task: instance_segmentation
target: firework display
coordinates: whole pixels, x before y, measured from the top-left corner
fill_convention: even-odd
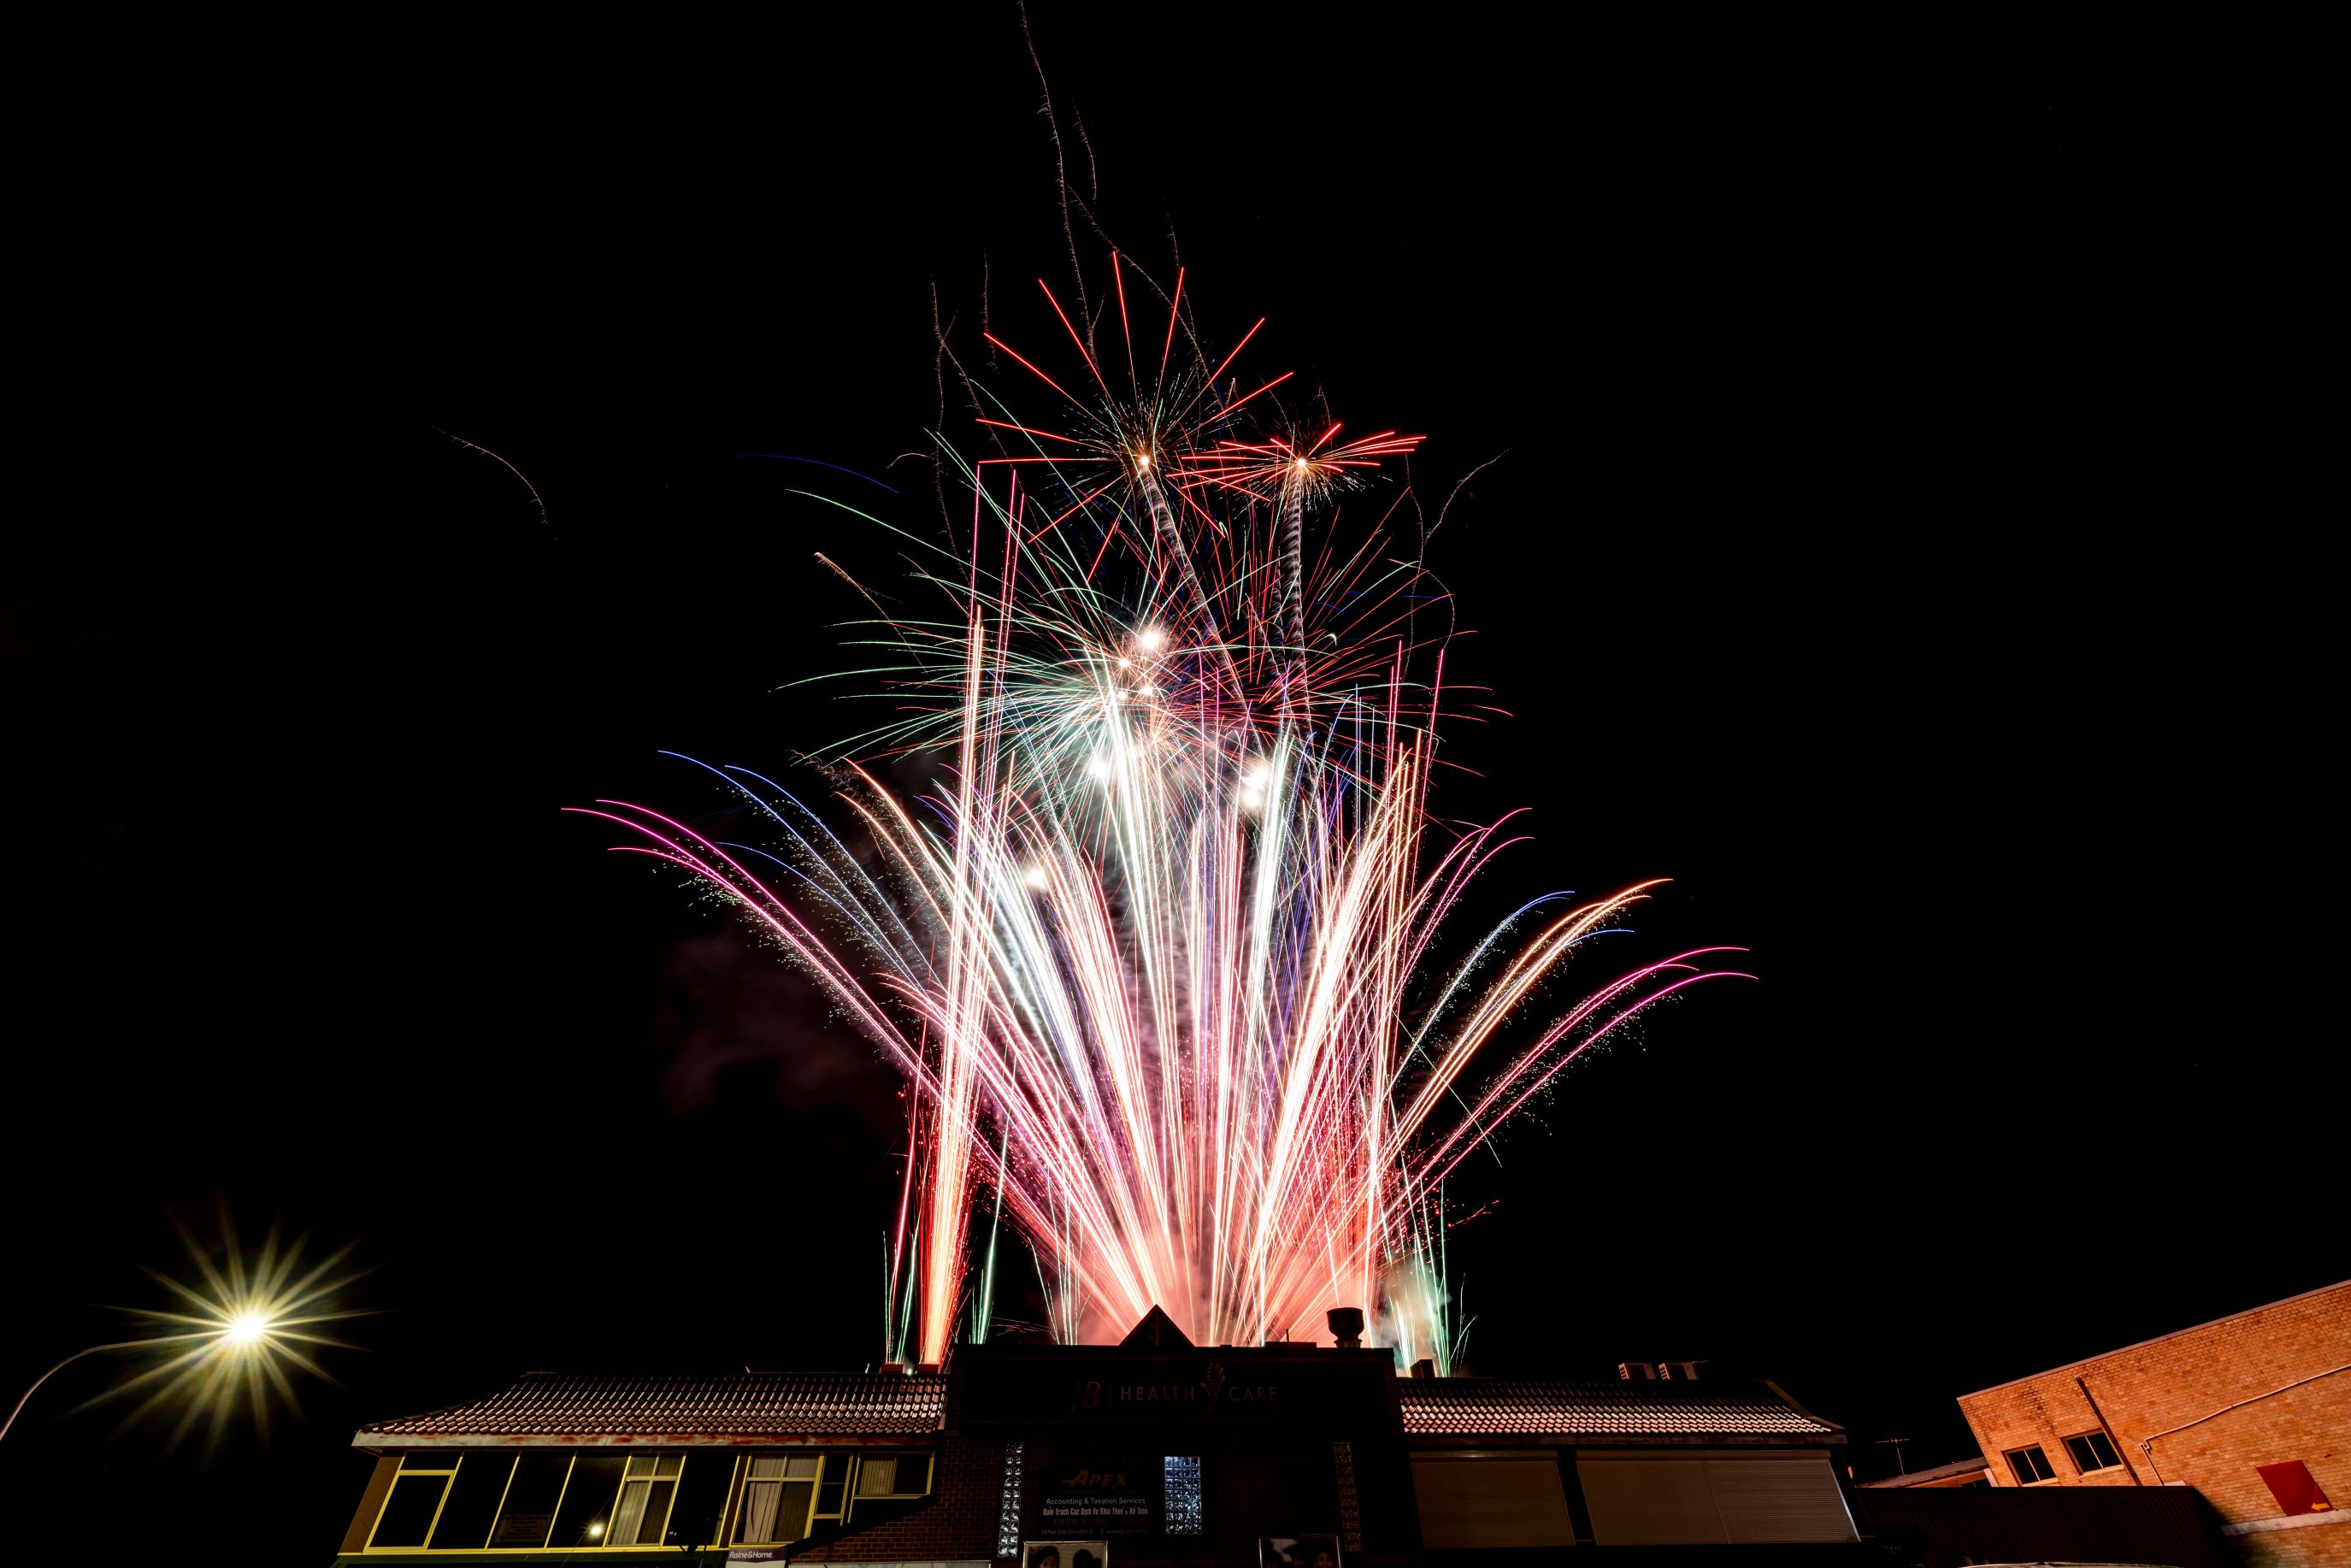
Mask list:
[[[905,1077],[913,1140],[883,1299],[887,1354],[940,1364],[958,1334],[984,1336],[995,1309],[998,1225],[1008,1225],[1035,1256],[1058,1339],[1113,1338],[1156,1303],[1197,1343],[1252,1344],[1312,1332],[1329,1307],[1362,1306],[1369,1342],[1449,1367],[1458,1339],[1443,1270],[1446,1176],[1577,1057],[1656,1002],[1713,974],[1706,947],[1646,964],[1562,1001],[1551,983],[1573,952],[1642,899],[1648,883],[1593,902],[1540,896],[1483,935],[1446,932],[1447,915],[1506,841],[1500,822],[1461,831],[1429,815],[1449,613],[1436,585],[1378,526],[1348,538],[1338,502],[1421,439],[1387,431],[1363,436],[1281,405],[1283,377],[1228,378],[1258,329],[1220,354],[1200,349],[1178,277],[1164,294],[1114,256],[1115,303],[1072,318],[1047,291],[1068,344],[1027,356],[993,338],[1008,385],[972,377],[987,455],[946,455],[971,497],[969,526],[923,573],[950,608],[935,620],[892,614],[863,639],[890,661],[867,675],[897,706],[893,721],[845,747],[817,806],[745,768],[712,768],[772,836],[755,846],[642,807],[604,800],[590,812],[629,830],[622,849],[669,862],[742,906]],[[936,758],[935,787],[904,798],[876,777],[880,757]]]

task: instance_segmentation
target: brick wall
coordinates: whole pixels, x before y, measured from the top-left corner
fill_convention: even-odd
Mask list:
[[[941,1445],[930,1502],[901,1517],[850,1531],[823,1545],[803,1548],[792,1553],[796,1563],[982,1560],[993,1558],[1003,1455],[1001,1444],[950,1436]]]
[[[2179,1482],[2197,1488],[2228,1525],[2276,1519],[2279,1507],[2255,1467],[2300,1458],[2335,1506],[2333,1520],[2300,1529],[2244,1532],[2234,1539],[2250,1563],[2351,1565],[2351,1371],[2318,1375],[2351,1362],[2351,1281],[1961,1397],[1959,1403],[1991,1464],[1995,1486],[2017,1485],[2002,1454],[2032,1444],[2043,1448],[2056,1476],[2048,1485],[2133,1486]],[[2075,1467],[2062,1439],[2100,1428],[2101,1411],[2125,1464],[2085,1475]],[[2139,1445],[2152,1437],[2152,1458]]]

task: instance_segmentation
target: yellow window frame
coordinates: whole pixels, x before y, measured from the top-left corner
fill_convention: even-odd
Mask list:
[[[821,1515],[814,1511],[824,1483],[825,1462],[842,1456],[789,1449],[753,1450],[739,1457],[736,1469],[736,1494],[729,1511],[727,1538],[732,1544],[746,1545],[788,1544],[807,1538],[820,1520],[830,1521],[842,1518],[841,1514]],[[777,1535],[756,1540],[744,1534],[746,1515],[749,1512],[750,1492],[754,1485],[773,1485],[778,1488],[777,1529],[783,1530],[782,1488],[799,1482],[810,1485],[808,1512],[801,1518],[799,1533]],[[757,1461],[770,1458],[784,1461],[784,1470],[776,1476],[755,1476],[752,1469]],[[789,1472],[792,1459],[813,1461],[818,1466],[814,1477],[793,1477]]]
[[[374,1539],[403,1480],[411,1477],[437,1477],[441,1483],[441,1492],[424,1531],[423,1542],[407,1546],[386,1546],[380,1550],[412,1552],[427,1550],[451,1491],[462,1455],[449,1458],[444,1469],[418,1467],[412,1469],[408,1462],[411,1458],[421,1457],[435,1459],[439,1457],[426,1451],[413,1451],[402,1455],[392,1485],[387,1488],[376,1520],[370,1527],[368,1542],[363,1551],[377,1551]]]
[[[625,1545],[638,1550],[648,1544],[658,1547],[663,1544],[683,1480],[683,1466],[686,1457],[684,1453],[655,1453],[628,1456],[615,1496],[612,1518],[618,1518],[631,1484],[645,1486],[650,1499],[652,1487],[664,1480],[670,1482],[669,1493],[651,1542],[644,1542],[643,1531],[646,1521],[642,1516],[638,1522],[638,1541],[625,1543],[614,1542],[609,1525],[598,1546]],[[640,1477],[635,1469],[642,1462],[654,1467]],[[658,1467],[664,1461],[673,1461],[675,1467],[664,1474]]]
[[[927,1451],[894,1450],[883,1454],[857,1456],[849,1490],[844,1499],[844,1519],[858,1502],[888,1502],[931,1495],[935,1456]],[[867,1466],[875,1459],[886,1458],[894,1463],[893,1490],[887,1492],[867,1492],[862,1490]],[[922,1483],[912,1490],[904,1484],[906,1469],[914,1460],[921,1463]]]

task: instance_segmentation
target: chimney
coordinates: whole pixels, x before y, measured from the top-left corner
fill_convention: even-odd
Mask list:
[[[1346,1350],[1361,1349],[1364,1318],[1362,1309],[1353,1307],[1332,1308],[1326,1314],[1326,1322],[1334,1339],[1336,1348]]]
[[[1656,1380],[1658,1371],[1654,1364],[1644,1362],[1627,1362],[1617,1364],[1620,1381]]]
[[[1424,1358],[1412,1363],[1409,1374],[1410,1377],[1416,1379],[1435,1378],[1436,1373],[1433,1359]]]

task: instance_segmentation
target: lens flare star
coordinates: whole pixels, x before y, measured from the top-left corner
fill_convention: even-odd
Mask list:
[[[340,1305],[340,1295],[361,1271],[350,1268],[348,1246],[316,1262],[305,1262],[302,1240],[285,1241],[274,1226],[249,1258],[239,1247],[233,1225],[224,1218],[222,1244],[208,1248],[184,1228],[181,1232],[195,1278],[192,1283],[152,1269],[144,1270],[177,1300],[174,1309],[124,1309],[134,1321],[154,1332],[99,1349],[161,1354],[164,1359],[99,1395],[88,1406],[137,1398],[121,1423],[126,1427],[153,1411],[172,1417],[170,1441],[174,1447],[201,1425],[207,1428],[207,1442],[215,1445],[241,1410],[266,1437],[273,1403],[297,1404],[294,1372],[334,1381],[313,1354],[320,1348],[352,1348],[320,1331],[324,1325],[366,1314]]]

